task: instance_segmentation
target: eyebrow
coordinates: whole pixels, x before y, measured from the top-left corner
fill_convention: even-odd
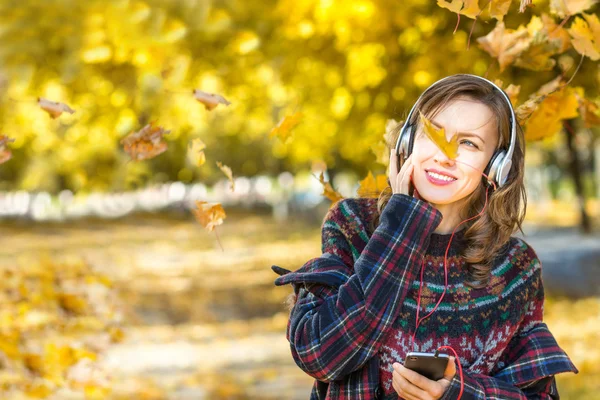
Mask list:
[[[472,132],[457,132],[458,136],[474,137],[480,140],[484,145],[485,143],[484,139],[480,136]],[[442,129],[442,127],[438,124],[433,121],[431,121],[432,125],[439,129]]]

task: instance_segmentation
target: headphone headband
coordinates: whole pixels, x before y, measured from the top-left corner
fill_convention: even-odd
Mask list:
[[[398,156],[401,152],[402,148],[401,143],[403,140],[403,134],[410,125],[411,118],[415,110],[419,104],[424,94],[430,89],[439,83],[454,76],[467,76],[474,77],[486,82],[498,90],[508,104],[510,110],[511,128],[511,134],[509,146],[507,151],[501,150],[500,153],[501,156],[493,155],[490,161],[491,166],[490,169],[490,178],[496,181],[499,187],[505,183],[512,164],[512,158],[516,141],[516,116],[511,102],[508,96],[499,86],[487,79],[476,75],[468,74],[457,74],[442,78],[431,85],[421,94],[411,109],[398,137],[395,151]],[[411,135],[412,137],[412,128]]]

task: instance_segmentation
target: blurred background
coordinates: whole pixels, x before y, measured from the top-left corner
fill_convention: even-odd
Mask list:
[[[308,399],[313,381],[294,364],[285,335],[288,315],[284,302],[292,287],[275,287],[271,264],[294,270],[320,253],[320,225],[333,200],[381,191],[389,158],[386,139],[391,120],[401,121],[422,91],[439,78],[455,73],[470,73],[497,80],[510,95],[526,133],[526,180],[528,205],[523,238],[534,247],[542,262],[546,295],[545,321],[581,373],[558,375],[559,391],[564,399],[597,399],[600,391],[600,351],[597,344],[600,319],[600,37],[597,1],[483,1],[462,9],[463,1],[387,0],[87,0],[0,0],[0,393],[2,398],[106,399]],[[198,200],[221,206],[224,213],[200,214]],[[166,129],[153,139],[138,137],[148,124]],[[139,158],[121,140],[135,136]]]

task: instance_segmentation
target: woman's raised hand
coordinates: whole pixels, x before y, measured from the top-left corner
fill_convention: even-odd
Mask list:
[[[412,154],[406,159],[400,171],[398,171],[398,157],[395,153],[395,149],[392,149],[390,154],[389,175],[388,175],[393,194],[401,193],[404,194],[409,195],[409,186],[411,182],[414,169],[414,165],[412,163]],[[413,185],[416,194],[417,192]]]

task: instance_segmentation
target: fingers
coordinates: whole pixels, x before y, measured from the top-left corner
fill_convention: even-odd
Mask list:
[[[413,384],[400,374],[396,370],[393,374],[393,378],[392,385],[398,394],[403,398],[407,400],[416,400],[431,399],[432,397],[427,393],[423,390]]]
[[[388,177],[393,193],[400,193],[409,194],[409,184],[412,179],[413,168],[412,159],[412,154],[407,157],[399,171],[398,168],[398,156],[395,151],[395,149],[391,149],[389,168],[389,175]]]

